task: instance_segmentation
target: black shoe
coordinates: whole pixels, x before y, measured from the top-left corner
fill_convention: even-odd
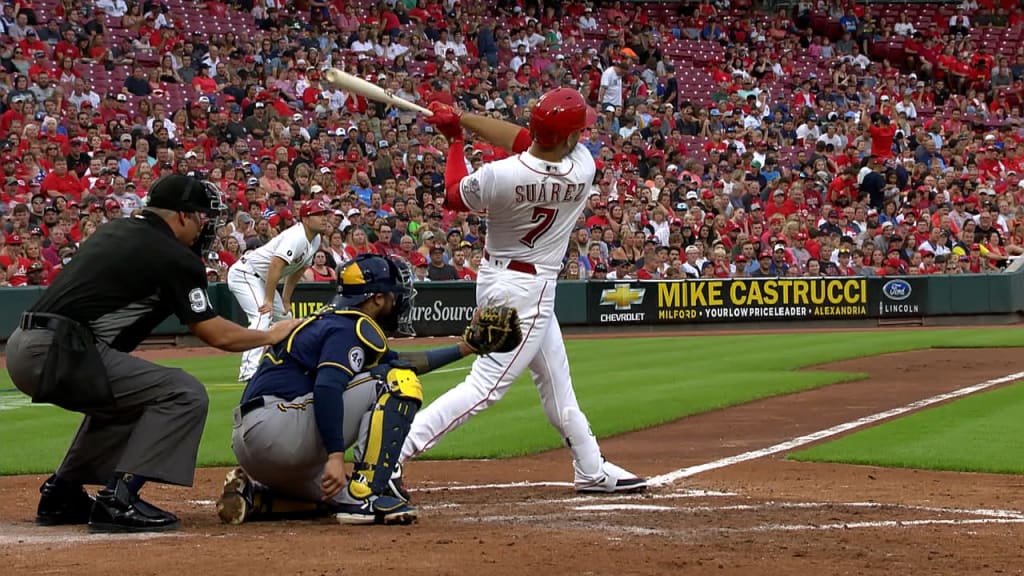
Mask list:
[[[52,475],[40,488],[41,497],[37,509],[36,524],[46,526],[69,525],[79,525],[88,523],[94,502],[93,498],[88,495],[83,488],[58,479],[56,475]]]
[[[176,516],[142,500],[138,495],[129,491],[122,479],[115,490],[103,489],[97,495],[89,521],[90,532],[99,533],[126,532],[150,532],[176,530],[179,526],[179,521]]]

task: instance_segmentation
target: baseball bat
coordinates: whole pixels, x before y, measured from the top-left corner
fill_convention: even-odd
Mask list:
[[[370,100],[389,104],[395,107],[429,116],[434,115],[431,111],[410,101],[395,96],[392,92],[365,80],[347,73],[337,68],[330,68],[325,73],[325,78],[330,85],[354,94],[359,94]]]

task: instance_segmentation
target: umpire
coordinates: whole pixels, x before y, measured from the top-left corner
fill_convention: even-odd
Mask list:
[[[137,493],[146,481],[192,486],[197,452],[207,413],[208,397],[202,384],[187,372],[154,364],[129,354],[172,313],[207,345],[236,353],[281,341],[299,321],[282,321],[265,331],[249,330],[218,316],[209,302],[204,265],[199,256],[225,212],[220,192],[215,185],[189,176],[169,175],[152,184],[146,208],[133,218],[116,219],[98,229],[21,320],[7,344],[7,370],[15,386],[38,403],[49,403],[86,415],[59,469],[42,486],[36,521],[42,525],[87,524],[92,532],[134,532],[176,529],[178,517],[142,500]],[[84,484],[105,485],[93,500],[83,488]]]

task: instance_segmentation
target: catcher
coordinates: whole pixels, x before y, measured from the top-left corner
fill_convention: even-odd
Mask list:
[[[301,323],[288,338],[266,352],[234,412],[232,447],[240,466],[228,473],[216,508],[223,523],[238,524],[248,520],[334,515],[341,524],[408,524],[417,520],[417,510],[408,504],[408,495],[402,487],[398,458],[412,421],[423,401],[419,375],[444,366],[472,354],[513,351],[522,340],[516,309],[502,306],[480,308],[457,345],[430,350],[398,353],[389,349],[384,331],[392,331],[411,314],[415,293],[408,265],[375,255],[361,255],[341,267],[339,294],[334,303]],[[354,465],[351,476],[346,476],[345,451],[353,447]]]

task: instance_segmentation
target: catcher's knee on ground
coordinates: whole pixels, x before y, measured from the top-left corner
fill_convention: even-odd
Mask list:
[[[409,369],[393,368],[386,375],[386,389],[379,397],[371,415],[363,461],[355,462],[353,475],[349,484],[349,492],[353,497],[362,499],[385,492],[392,473],[398,464],[401,450],[414,418],[422,403],[422,386],[415,372]]]

